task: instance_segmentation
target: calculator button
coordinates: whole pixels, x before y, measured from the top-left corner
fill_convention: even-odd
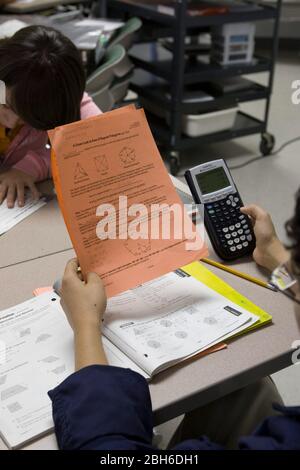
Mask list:
[[[234,241],[237,245],[240,241],[240,239],[239,238],[235,238]]]
[[[237,249],[240,250],[242,249],[242,245],[240,243],[238,246],[237,244]]]
[[[240,215],[239,218],[239,220],[244,220],[245,218],[245,216],[244,215]]]
[[[206,206],[207,208],[208,209],[212,209],[213,207],[214,206],[210,204]]]
[[[252,235],[247,235],[247,239],[248,241],[252,241]]]
[[[227,200],[226,203],[227,205],[231,205],[231,201],[229,200]]]
[[[233,231],[235,232],[232,232],[231,236],[232,234],[232,237],[236,237],[237,236],[237,232]]]
[[[245,235],[242,235],[240,238],[241,241],[245,241],[246,237]]]
[[[232,244],[233,246],[233,240],[228,240],[227,244],[231,246]]]
[[[236,223],[235,226],[238,230],[241,226],[241,224],[240,223]]]
[[[246,241],[244,243],[243,241],[243,246],[246,247],[250,244]]]
[[[231,235],[230,234],[226,234],[225,237],[226,239],[230,239],[231,237]]]
[[[224,227],[223,230],[224,233],[227,233],[228,232],[228,228],[226,227]]]
[[[236,247],[235,246],[231,246],[230,248],[230,252],[231,250],[232,252],[236,251]]]
[[[245,225],[247,222],[245,219],[241,221],[241,224]]]
[[[235,225],[231,225],[230,227],[229,225],[229,230],[233,231],[235,227],[233,226]]]
[[[232,207],[236,207],[236,203],[234,202],[232,202]]]
[[[246,236],[247,235],[250,234],[250,230],[248,229],[246,230],[245,231]]]
[[[235,197],[234,200],[237,204],[239,202],[239,198],[237,197]]]
[[[236,232],[240,235],[244,234],[243,233],[243,230],[241,229],[240,229]]]

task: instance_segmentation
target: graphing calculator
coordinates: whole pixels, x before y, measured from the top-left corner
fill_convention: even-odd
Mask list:
[[[252,225],[249,217],[241,213],[239,208],[243,206],[242,201],[226,163],[222,158],[217,160],[201,164],[185,172],[185,177],[190,189],[196,203],[204,205],[204,223],[212,244],[219,257],[225,260],[233,260],[245,255],[252,253],[255,247],[255,238]]]

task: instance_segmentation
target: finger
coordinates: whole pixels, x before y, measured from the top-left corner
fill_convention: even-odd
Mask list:
[[[253,204],[242,207],[240,210],[243,213],[250,216],[252,218],[256,220],[265,217],[267,214],[265,210],[258,206]]]
[[[78,261],[77,258],[72,258],[74,259],[69,260],[65,268],[64,277],[67,277],[76,275],[77,278],[78,265]]]
[[[12,185],[8,186],[7,195],[7,206],[8,208],[12,208],[14,207],[14,203],[16,198],[16,188],[15,184],[10,184]]]
[[[0,204],[2,204],[6,197],[7,191],[7,184],[2,183],[0,187]]]
[[[24,184],[22,183],[17,183],[17,198],[19,207],[23,207],[25,202],[24,191]]]
[[[33,199],[35,200],[39,200],[39,199],[41,195],[36,186],[34,183],[28,183],[28,186],[31,192],[32,196]]]

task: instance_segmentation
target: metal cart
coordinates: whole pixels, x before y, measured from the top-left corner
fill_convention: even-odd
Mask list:
[[[174,14],[161,13],[155,3],[130,0],[109,0],[108,4],[109,10],[125,17],[132,16],[139,16],[143,21],[145,34],[141,41],[160,41],[168,36],[173,38],[171,55],[170,59],[161,59],[154,55],[151,60],[138,51],[133,50],[130,56],[136,67],[164,80],[168,84],[169,92],[167,96],[159,86],[145,85],[134,78],[131,87],[141,97],[169,112],[169,122],[151,113],[147,113],[150,126],[157,141],[165,149],[169,159],[171,174],[176,175],[180,169],[180,152],[186,149],[209,143],[223,141],[253,134],[261,134],[260,151],[264,156],[270,154],[275,144],[275,137],[268,132],[268,121],[274,74],[274,68],[277,55],[279,22],[282,0],[278,0],[275,6],[256,1],[248,2],[260,7],[252,11],[242,12],[234,12],[210,16],[190,16],[187,12],[188,0],[174,0]],[[185,41],[186,36],[200,32],[209,31],[211,27],[228,23],[254,22],[268,19],[273,21],[273,38],[272,47],[267,57],[255,56],[253,62],[247,64],[224,66],[187,59],[187,47]],[[229,130],[203,135],[199,137],[188,137],[182,133],[182,115],[219,110],[224,107],[228,99],[228,95],[216,97],[213,101],[201,104],[197,103],[187,103],[183,101],[183,91],[185,86],[207,82],[212,80],[251,74],[260,72],[268,72],[268,83],[266,87],[253,82],[251,89],[230,94],[230,99],[237,103],[258,100],[265,100],[264,120],[260,120],[246,113],[239,111],[233,127]]]

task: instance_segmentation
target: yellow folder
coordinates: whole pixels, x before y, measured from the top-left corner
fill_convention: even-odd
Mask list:
[[[242,334],[271,322],[272,316],[256,305],[234,289],[232,287],[217,276],[199,262],[194,262],[183,267],[182,270],[184,271],[209,287],[225,297],[229,300],[246,309],[259,317],[259,321],[242,332]]]

